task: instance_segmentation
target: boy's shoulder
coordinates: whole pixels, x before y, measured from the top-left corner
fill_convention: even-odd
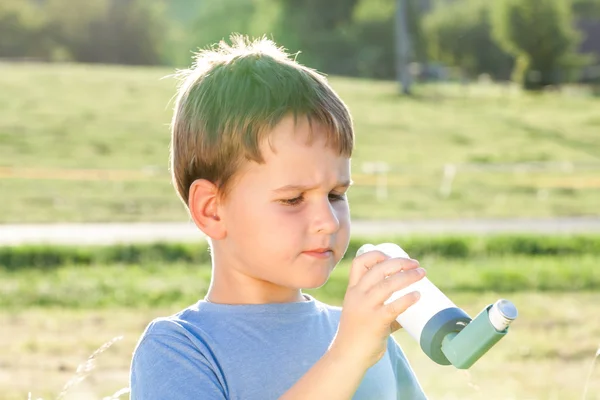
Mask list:
[[[146,325],[145,329],[139,339],[138,346],[148,339],[151,338],[161,337],[183,341],[189,341],[191,332],[197,332],[203,328],[197,325],[192,317],[190,318],[196,305],[191,305],[184,309],[170,315],[160,316],[154,318]]]
[[[306,302],[273,304],[249,305],[228,305],[212,303],[202,300],[170,315],[157,317],[150,321],[142,335],[142,339],[146,336],[161,335],[187,337],[224,331],[229,331],[236,325],[241,324],[248,326],[255,324],[263,326],[299,323],[303,324],[311,320],[326,320],[332,323],[339,323],[342,308],[322,302],[309,295],[304,294]]]

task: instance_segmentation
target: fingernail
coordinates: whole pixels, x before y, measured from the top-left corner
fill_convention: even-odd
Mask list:
[[[416,269],[420,276],[421,275],[425,275],[425,269],[420,267]]]

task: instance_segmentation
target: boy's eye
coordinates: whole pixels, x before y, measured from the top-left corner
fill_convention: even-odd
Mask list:
[[[280,202],[281,203],[285,205],[292,206],[299,205],[304,199],[303,195],[300,195],[300,196],[290,199],[285,199],[279,200]]]
[[[330,193],[329,196],[330,201],[341,201],[345,200],[345,194],[342,194]]]
[[[299,196],[294,198],[288,199],[283,199],[279,200],[280,203],[286,205],[291,206],[295,206],[300,204],[304,201],[304,197],[305,196],[301,195]],[[341,201],[345,200],[345,194],[342,194],[330,193],[328,197],[331,202]]]

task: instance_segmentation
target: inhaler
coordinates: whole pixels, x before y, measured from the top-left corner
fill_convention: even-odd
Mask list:
[[[418,301],[397,317],[398,321],[409,335],[419,343],[422,350],[431,360],[441,365],[452,365],[459,369],[468,369],[484,354],[504,336],[508,333],[509,326],[517,317],[517,310],[513,303],[505,299],[501,299],[487,306],[473,319],[464,311],[458,307],[433,284],[428,278],[425,277],[403,289],[396,292],[384,303],[387,304],[410,292],[418,291],[421,295]],[[357,256],[369,251],[378,250],[392,258],[410,258],[406,252],[398,245],[391,243],[384,243],[376,246],[369,244],[364,245],[357,251]]]

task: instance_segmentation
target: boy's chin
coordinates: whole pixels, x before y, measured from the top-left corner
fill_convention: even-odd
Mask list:
[[[308,267],[294,269],[293,272],[288,273],[286,277],[278,281],[278,284],[282,286],[298,290],[309,289],[318,289],[327,283],[334,269],[337,264],[329,263],[327,264],[323,263],[320,265],[312,265]]]
[[[300,278],[298,282],[294,282],[296,287],[299,289],[317,289],[323,286],[328,280],[330,276],[330,272],[320,274],[315,274],[311,276],[305,276]]]

